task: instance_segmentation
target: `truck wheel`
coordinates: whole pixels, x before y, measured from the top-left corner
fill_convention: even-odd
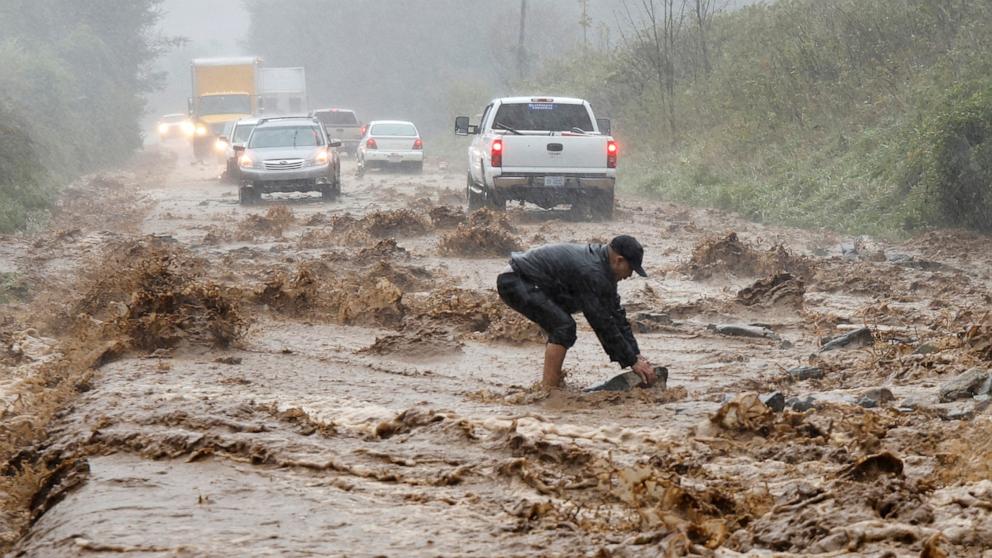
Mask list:
[[[592,209],[592,214],[596,217],[605,220],[612,220],[613,218],[615,201],[615,194],[613,189],[601,193],[600,194],[595,201],[596,202]]]
[[[474,182],[470,173],[467,176],[467,180],[466,193],[468,205],[468,210],[471,212],[482,208],[485,204],[484,194],[476,193],[473,189]]]
[[[493,192],[487,190],[485,193],[486,206],[496,211],[501,211],[501,212],[506,210],[506,200],[498,198]]]

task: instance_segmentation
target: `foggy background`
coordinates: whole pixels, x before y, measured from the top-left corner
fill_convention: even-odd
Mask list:
[[[161,34],[186,38],[186,43],[165,55],[156,66],[168,76],[164,88],[150,96],[146,125],[150,127],[158,115],[185,111],[189,93],[189,61],[195,57],[259,55],[267,66],[304,66],[307,71],[310,108],[341,107],[355,109],[362,121],[391,118],[413,120],[429,137],[445,134],[455,113],[476,114],[489,99],[526,90],[524,83],[538,75],[544,62],[586,49],[605,52],[622,44],[620,28],[629,23],[619,0],[588,0],[585,21],[580,0],[528,0],[525,27],[525,73],[520,74],[518,43],[521,3],[517,0],[293,0],[166,0],[162,5]],[[758,0],[724,0],[717,3],[732,9]],[[569,91],[538,91],[561,96],[575,94]],[[636,18],[637,0],[629,2]]]

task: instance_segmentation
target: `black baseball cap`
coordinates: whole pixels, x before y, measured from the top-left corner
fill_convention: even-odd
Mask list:
[[[633,270],[639,275],[643,277],[648,277],[642,266],[644,251],[642,246],[634,237],[627,235],[619,235],[612,239],[609,246],[631,264]]]

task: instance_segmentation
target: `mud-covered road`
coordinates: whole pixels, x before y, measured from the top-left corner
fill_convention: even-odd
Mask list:
[[[3,535],[12,556],[613,556],[860,555],[989,556],[992,539],[992,415],[987,411],[992,361],[992,242],[961,232],[933,232],[899,244],[757,225],[720,212],[622,197],[613,222],[584,222],[567,213],[515,207],[505,214],[463,214],[464,173],[430,163],[424,176],[371,173],[357,180],[349,160],[338,202],[288,195],[251,207],[238,206],[235,186],[218,182],[215,167],[192,165],[178,147],[144,154],[130,170],[91,177],[70,188],[49,230],[0,239],[3,430]],[[671,370],[667,388],[587,395],[581,389],[618,373],[581,317],[578,343],[566,359],[568,390],[547,394],[538,387],[543,349],[539,332],[499,303],[493,286],[510,250],[551,242],[604,242],[620,232],[637,236],[645,246],[648,278],[623,281],[620,290],[644,355]],[[847,344],[829,339],[851,333]]]

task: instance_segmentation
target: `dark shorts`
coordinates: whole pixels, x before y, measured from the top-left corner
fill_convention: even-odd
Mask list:
[[[497,289],[500,299],[510,307],[540,326],[548,337],[548,342],[570,348],[576,343],[576,323],[569,313],[564,310],[544,293],[538,286],[515,273],[501,273],[497,279]]]

